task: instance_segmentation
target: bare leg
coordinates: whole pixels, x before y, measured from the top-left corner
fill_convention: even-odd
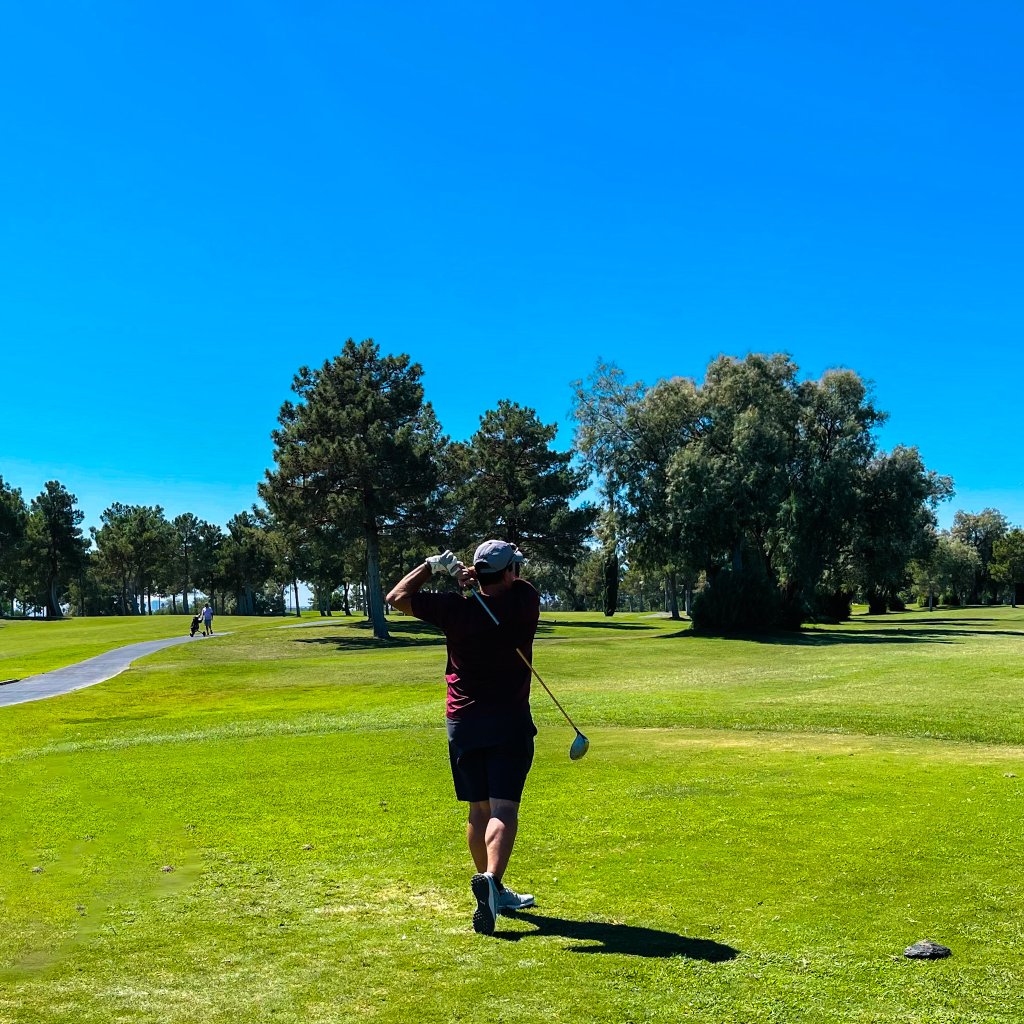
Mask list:
[[[492,875],[496,883],[500,886],[506,868],[511,855],[518,828],[518,818],[519,802],[492,798],[490,802],[490,816],[485,833],[487,871]]]
[[[486,835],[488,823],[490,819],[490,801],[469,803],[469,816],[467,824],[467,843],[477,872],[482,873],[487,870],[487,856]]]

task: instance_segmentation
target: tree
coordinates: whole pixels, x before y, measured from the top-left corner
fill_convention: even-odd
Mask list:
[[[980,557],[977,552],[971,545],[948,534],[943,534],[938,537],[932,560],[935,567],[935,575],[940,590],[962,604],[966,604],[971,594],[980,565]]]
[[[101,514],[101,528],[92,530],[99,554],[98,571],[118,588],[120,609],[123,614],[152,614],[151,597],[159,582],[169,582],[175,575],[173,569],[175,542],[174,530],[165,517],[162,507],[114,503]]]
[[[677,584],[681,575],[687,594],[687,612],[689,608],[689,592],[698,572],[685,554],[683,539],[684,522],[670,496],[668,467],[678,451],[692,440],[701,417],[696,386],[691,379],[678,377],[660,381],[649,390],[641,382],[627,383],[620,368],[599,362],[586,387],[575,381],[576,444],[588,468],[602,481],[601,490],[606,502],[606,518],[603,524],[607,565],[612,566],[612,546],[624,540],[630,565],[650,576],[664,574],[668,582],[670,614],[679,619]]]
[[[701,405],[696,385],[692,379],[675,377],[657,382],[626,414],[626,430],[633,443],[622,452],[625,457],[619,471],[625,485],[624,524],[630,565],[647,575],[648,579],[664,577],[667,586],[669,611],[672,619],[679,619],[678,586],[683,583],[687,615],[690,610],[690,594],[702,564],[694,557],[693,528],[678,505],[672,484],[672,467],[677,454],[693,442],[702,420]]]
[[[26,534],[28,575],[30,585],[38,600],[45,606],[47,618],[62,618],[61,601],[66,587],[76,576],[83,565],[89,542],[83,538],[80,525],[85,515],[76,507],[77,499],[57,481],[48,481],[40,494],[32,500],[29,511]]]
[[[1023,599],[1021,593],[1024,588],[1024,530],[1014,528],[1001,537],[994,540],[991,560],[989,566],[991,577],[995,582],[1009,587],[1011,603],[1014,607]]]
[[[422,368],[406,355],[383,356],[370,338],[358,344],[349,338],[340,354],[317,370],[301,366],[291,386],[300,401],[283,403],[278,419],[281,428],[273,431],[275,471],[268,471],[261,493],[269,502],[268,491],[291,490],[309,526],[328,527],[342,533],[357,529],[365,545],[369,611],[375,638],[388,638],[380,576],[381,540],[390,532],[427,517],[425,511],[439,484],[438,460],[448,440],[441,435],[431,407],[423,401]]]
[[[193,513],[184,513],[174,518],[171,522],[173,532],[172,577],[175,582],[175,587],[182,595],[182,612],[189,615],[189,595],[192,589],[195,568],[196,550],[200,542],[201,521]]]
[[[257,595],[271,579],[274,566],[273,556],[267,532],[260,524],[256,515],[250,512],[242,512],[231,518],[227,525],[227,535],[220,546],[218,554],[219,574],[226,587],[233,590],[236,598],[236,613],[246,615],[255,615],[265,610],[257,603]]]
[[[861,486],[861,505],[851,552],[853,578],[867,601],[871,614],[884,613],[906,580],[911,561],[927,558],[935,537],[935,507],[952,494],[952,480],[926,470],[916,447],[897,446],[892,453],[876,456],[869,465]]]
[[[976,514],[959,511],[955,513],[951,534],[955,538],[968,544],[979,554],[979,566],[975,582],[971,589],[970,599],[976,601],[986,595],[991,599],[995,599],[996,593],[989,567],[993,557],[994,544],[1005,536],[1008,530],[1008,522],[1005,516],[996,509],[988,508]]]
[[[5,483],[0,475],[0,599],[11,600],[17,583],[18,566],[22,553],[22,547],[27,527],[28,511],[19,489],[14,488]]]
[[[644,394],[644,386],[638,382],[627,384],[621,368],[599,361],[585,388],[582,380],[575,381],[573,414],[576,421],[575,445],[589,471],[597,476],[599,489],[604,505],[599,521],[599,535],[602,545],[603,569],[605,580],[604,612],[608,616],[614,615],[618,599],[620,552],[620,508],[623,500],[625,456],[630,449],[628,419],[631,411]]]
[[[572,453],[551,449],[558,425],[543,425],[534,410],[502,399],[496,410],[487,411],[481,418],[481,426],[468,443],[453,445],[455,462],[460,468],[461,483],[455,489],[454,500],[462,515],[458,540],[461,546],[493,535],[520,546],[530,556],[568,569],[584,555],[584,543],[594,524],[595,510],[589,502],[574,506],[587,486],[588,472],[572,468]]]
[[[201,520],[198,529],[198,539],[193,549],[195,557],[194,580],[204,592],[214,611],[221,611],[217,604],[216,591],[222,584],[220,550],[225,541],[224,531],[217,525]]]
[[[861,485],[876,450],[873,430],[887,418],[871,403],[866,383],[851,370],[831,370],[818,381],[806,380],[797,387],[799,408],[788,495],[780,517],[778,566],[786,588],[786,602],[799,616],[820,612],[838,617],[848,616],[851,593],[840,589],[844,556],[861,512]]]
[[[136,574],[136,558],[130,535],[130,523],[134,507],[115,502],[101,513],[101,527],[92,527],[92,535],[97,554],[95,570],[99,578],[114,587],[116,592],[114,607],[122,614],[138,614],[137,594],[135,586]]]

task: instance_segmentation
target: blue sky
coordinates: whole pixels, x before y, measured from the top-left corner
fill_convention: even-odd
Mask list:
[[[373,337],[386,352],[407,352],[424,367],[427,394],[452,437],[469,437],[484,411],[506,396],[563,425],[560,444],[570,444],[570,380],[588,375],[600,355],[647,383],[676,374],[699,377],[715,355],[787,350],[809,377],[845,365],[874,381],[877,404],[891,413],[881,444],[918,444],[929,467],[954,477],[959,494],[941,515],[993,505],[1024,524],[1024,485],[1017,429],[1024,362],[1023,9],[1019,3],[587,3],[256,3],[42,4],[8,8],[0,41],[0,89],[5,98],[0,185],[0,474],[32,497],[50,477],[66,483],[93,524],[109,502],[154,503],[221,522],[250,504],[272,454],[269,435],[296,368],[334,356],[346,338]]]

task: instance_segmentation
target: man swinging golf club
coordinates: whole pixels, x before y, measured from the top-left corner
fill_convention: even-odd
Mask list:
[[[530,710],[530,668],[517,653],[517,647],[529,660],[539,618],[539,593],[518,575],[523,556],[514,545],[500,540],[486,540],[476,549],[473,568],[465,568],[451,551],[432,556],[395,585],[385,599],[391,605],[443,630],[447,641],[447,690],[446,713],[450,762],[457,798],[469,803],[467,841],[476,869],[470,885],[477,904],[473,917],[474,931],[492,935],[498,914],[534,905],[533,895],[519,895],[502,884],[517,833],[519,805],[533,758],[536,730]],[[447,573],[465,587],[477,583],[483,600],[470,599],[454,593],[424,593],[420,590],[432,575]]]

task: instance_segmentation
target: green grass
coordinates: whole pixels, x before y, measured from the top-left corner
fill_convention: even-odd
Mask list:
[[[161,615],[152,616],[126,616],[95,618],[71,618],[53,621],[39,620],[0,620],[0,682],[19,679],[72,664],[127,644],[188,634],[192,615]],[[234,630],[256,626],[266,626],[268,619],[258,617],[225,617],[215,616],[214,630]]]
[[[535,650],[536,666],[592,740],[591,753],[577,764],[566,757],[572,734],[541,692],[533,698],[541,733],[509,883],[538,895],[537,912],[501,920],[495,939],[472,934],[462,811],[451,796],[442,723],[443,648],[432,630],[399,616],[389,645],[374,642],[365,623],[343,619],[299,630],[250,621],[231,636],[163,651],[107,683],[56,699],[0,709],[0,815],[6,838],[0,846],[0,1022],[90,1022],[409,1021],[1017,1022],[1021,985],[1024,750],[1020,709],[1024,612],[1000,608],[870,617],[784,639],[697,639],[678,623],[651,616],[546,615]],[[953,959],[934,963],[906,962],[901,949],[926,935],[954,948]]]

